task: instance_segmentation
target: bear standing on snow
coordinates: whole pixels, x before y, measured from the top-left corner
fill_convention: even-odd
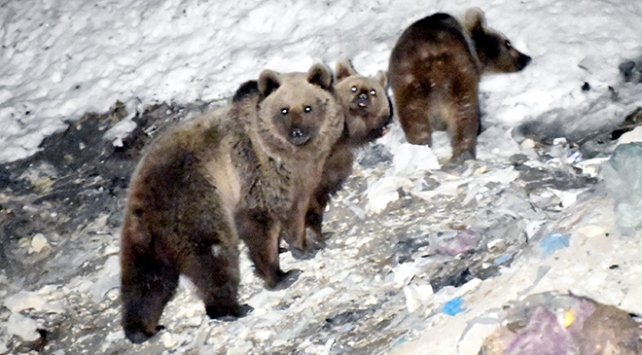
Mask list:
[[[506,38],[486,26],[484,14],[480,9],[473,8],[467,11],[462,22],[447,14],[438,13],[418,21],[405,30],[394,47],[389,62],[389,74],[398,117],[407,139],[412,144],[423,145],[432,145],[431,135],[434,130],[447,130],[451,141],[452,151],[451,162],[457,163],[470,158],[475,158],[477,136],[480,130],[480,113],[478,99],[478,83],[482,72],[513,72],[520,71],[531,61],[530,57],[517,51]]]
[[[381,71],[373,78],[358,75],[349,60],[337,63],[336,73],[335,94],[341,103],[345,114],[345,126],[343,134],[335,144],[325,164],[322,181],[315,191],[306,216],[306,224],[315,233],[318,241],[323,241],[322,230],[323,212],[331,196],[338,192],[352,171],[352,167],[355,157],[355,150],[385,135],[392,120],[392,107],[386,92],[387,84],[387,75]],[[305,249],[305,239],[298,248]]]
[[[209,318],[242,317],[248,308],[238,304],[239,264],[238,239],[247,243],[257,274],[265,280],[267,287],[275,287],[287,275],[279,267],[278,245],[281,231],[292,238],[305,231],[304,221],[310,196],[320,180],[323,165],[332,146],[341,134],[344,124],[343,112],[332,94],[332,74],[323,65],[315,65],[306,73],[280,74],[267,70],[261,74],[259,80],[246,83],[237,91],[231,104],[221,109],[181,123],[153,142],[139,163],[132,177],[121,235],[121,292],[123,304],[122,324],[127,338],[136,344],[142,342],[159,332],[158,322],[165,306],[175,291],[181,273],[195,284]]]

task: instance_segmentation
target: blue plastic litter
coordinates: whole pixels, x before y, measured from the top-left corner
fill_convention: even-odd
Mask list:
[[[442,311],[443,313],[448,315],[453,316],[464,311],[462,307],[463,303],[463,299],[460,298],[460,297],[456,297],[458,298],[455,298],[443,305]]]
[[[510,260],[511,256],[512,255],[504,254],[498,257],[493,261],[495,265],[499,265],[502,264],[507,261]]]
[[[557,233],[553,233],[548,236],[541,241],[539,245],[543,252],[541,257],[544,258],[552,254],[556,251],[564,248],[569,247],[569,235]]]

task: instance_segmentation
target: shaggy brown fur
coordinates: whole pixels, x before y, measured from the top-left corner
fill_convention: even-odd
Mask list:
[[[452,162],[475,157],[476,140],[480,129],[480,116],[478,98],[478,83],[482,72],[515,72],[521,70],[530,62],[531,58],[517,51],[506,38],[486,26],[483,12],[478,9],[469,9],[461,23],[449,14],[438,13],[416,22],[403,32],[392,52],[389,64],[389,73],[398,117],[407,139],[410,143],[420,145],[432,145],[431,135],[434,130],[447,130],[450,137],[452,148]]]
[[[341,103],[345,113],[345,128],[342,136],[333,147],[329,157],[325,164],[322,181],[316,189],[309,205],[306,217],[306,225],[316,234],[317,240],[322,241],[322,228],[323,212],[331,196],[340,190],[344,182],[350,175],[355,156],[355,149],[375,140],[388,132],[388,126],[392,120],[392,106],[386,93],[387,83],[387,75],[381,71],[373,78],[358,75],[348,60],[337,63],[335,93]],[[305,240],[302,247],[306,248]]]
[[[121,251],[123,316],[122,322],[127,338],[136,343],[143,342],[158,332],[161,313],[175,291],[180,274],[185,274],[195,285],[210,318],[242,317],[249,307],[239,305],[237,298],[239,280],[238,239],[244,240],[247,244],[258,275],[264,279],[267,287],[275,287],[286,274],[279,266],[278,247],[281,228],[286,235],[295,236],[304,230],[304,219],[309,197],[320,180],[322,166],[332,146],[341,133],[344,123],[343,114],[332,93],[332,75],[324,66],[316,65],[307,73],[278,74],[271,71],[263,71],[258,82],[245,83],[239,90],[230,105],[222,109],[179,124],[154,142],[141,160],[132,178],[121,236]]]

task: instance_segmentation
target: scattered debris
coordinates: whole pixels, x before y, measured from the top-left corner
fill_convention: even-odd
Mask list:
[[[501,321],[502,325],[486,339],[479,353],[481,355],[521,355],[586,354],[605,355],[609,354],[634,355],[642,353],[642,344],[640,326],[628,313],[613,306],[601,304],[590,299],[576,296],[548,292],[528,296],[522,301],[507,306]]]
[[[288,289],[269,292],[254,274],[245,248],[242,244],[240,301],[254,307],[254,312],[233,322],[210,321],[188,282],[182,281],[175,298],[168,304],[161,320],[166,329],[145,344],[133,346],[124,338],[120,325],[118,239],[127,184],[141,149],[164,127],[205,107],[181,108],[159,105],[132,117],[137,126],[116,145],[110,139],[99,139],[114,125],[113,113],[87,116],[81,129],[71,129],[47,140],[36,157],[0,166],[0,235],[2,239],[0,293],[4,300],[0,320],[12,321],[0,328],[0,348],[19,355],[40,348],[49,353],[95,352],[120,354],[157,353],[186,353],[199,348],[204,353],[289,353],[312,354],[380,353],[404,343],[429,326],[436,313],[465,318],[475,307],[472,297],[483,284],[524,260],[535,245],[545,257],[570,245],[572,227],[579,217],[567,218],[568,211],[597,196],[599,161],[590,166],[568,141],[558,140],[550,146],[540,142],[507,145],[502,156],[487,155],[447,171],[413,161],[392,160],[387,145],[374,144],[361,151],[353,174],[325,212],[326,245],[309,260],[297,260],[288,251],[280,255],[283,269],[303,271]],[[517,297],[528,295],[546,280],[550,266],[542,265],[534,282],[511,291]],[[597,242],[610,228],[593,221],[593,227],[580,230]],[[479,138],[480,147],[489,147],[503,132],[489,130]],[[91,137],[81,150],[69,150],[68,159],[54,159],[53,151],[63,151]],[[578,315],[568,313],[565,322],[577,322]],[[630,293],[625,302],[634,302],[636,294]],[[419,149],[417,157],[428,153]]]

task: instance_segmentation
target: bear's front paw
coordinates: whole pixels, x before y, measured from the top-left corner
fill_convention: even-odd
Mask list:
[[[253,307],[249,306],[248,304],[238,305],[228,307],[217,304],[217,305],[206,306],[206,312],[209,317],[216,320],[228,322],[244,317],[253,311]]]
[[[144,327],[136,325],[129,325],[124,327],[124,331],[126,338],[135,344],[139,344],[144,342],[151,338],[155,335],[160,331],[165,329],[165,327],[161,325],[155,326],[155,331],[151,332],[145,330]]]
[[[291,247],[289,250],[294,258],[298,260],[307,260],[311,259],[315,257],[318,251],[319,251],[325,247],[325,241],[310,240],[307,249],[303,250]]]
[[[299,276],[303,273],[302,270],[294,269],[287,272],[284,272],[280,270],[277,273],[276,282],[270,283],[266,282],[266,288],[273,290],[282,290],[290,287],[293,283],[297,281]]]

